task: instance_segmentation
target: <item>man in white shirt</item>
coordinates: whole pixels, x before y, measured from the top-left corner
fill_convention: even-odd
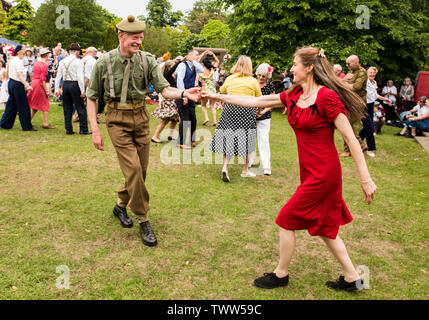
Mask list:
[[[82,61],[84,65],[84,81],[85,91],[88,86],[92,71],[96,62],[95,56],[96,58],[98,51],[95,47],[90,47],[86,49],[86,55],[82,60]]]
[[[192,147],[195,147],[195,135],[197,120],[195,110],[195,102],[189,100],[185,98],[176,100],[176,104],[178,108],[180,117],[179,134],[178,141],[178,146],[183,149],[188,149],[192,148],[188,144],[186,137],[188,128],[190,129]],[[198,73],[203,73],[204,69],[201,64],[197,62],[199,59],[198,51],[191,50],[185,58],[184,62],[180,63],[176,70],[177,88],[181,90],[189,89],[195,87],[196,75]]]
[[[66,134],[72,135],[75,134],[73,130],[72,123],[73,105],[75,106],[79,116],[80,128],[80,134],[92,134],[88,131],[87,114],[84,102],[85,95],[84,76],[84,66],[81,60],[78,58],[80,53],[80,47],[77,43],[73,43],[69,49],[70,54],[66,59],[61,60],[55,82],[55,97],[59,98],[59,89],[61,80],[64,80],[63,89],[63,109],[64,113]]]
[[[33,89],[26,80],[26,70],[23,63],[24,53],[24,48],[19,44],[15,49],[13,55],[14,55],[9,64],[9,81],[8,85],[9,93],[9,97],[5,111],[0,122],[0,128],[9,129],[13,128],[17,113],[18,114],[23,131],[38,131],[31,125],[31,119],[30,110],[27,98],[27,92]]]

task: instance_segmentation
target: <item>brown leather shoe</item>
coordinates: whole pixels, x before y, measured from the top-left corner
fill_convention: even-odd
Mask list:
[[[140,224],[140,233],[143,244],[144,244],[147,246],[152,247],[157,245],[157,240],[155,235],[150,225],[149,221],[141,223]]]

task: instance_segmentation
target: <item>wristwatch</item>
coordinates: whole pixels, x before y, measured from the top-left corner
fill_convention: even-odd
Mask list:
[[[186,97],[185,96],[186,90],[183,90],[181,94],[181,99],[185,99]]]

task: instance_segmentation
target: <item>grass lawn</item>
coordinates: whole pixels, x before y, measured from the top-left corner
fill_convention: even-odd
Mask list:
[[[49,122],[58,127],[54,130],[41,130],[42,114],[37,114],[33,122],[39,132],[22,132],[18,120],[13,130],[0,130],[0,299],[272,299],[279,300],[302,299],[429,299],[429,252],[428,247],[429,227],[429,155],[413,140],[392,136],[400,129],[384,126],[382,134],[376,137],[378,150],[375,159],[367,159],[371,174],[379,189],[372,205],[365,204],[354,162],[351,158],[341,159],[343,170],[343,196],[355,220],[339,230],[354,264],[368,266],[370,273],[370,289],[354,293],[339,293],[326,289],[324,281],[336,279],[342,271],[340,266],[319,238],[309,236],[307,231],[297,231],[297,245],[290,269],[291,279],[288,287],[267,291],[252,286],[254,278],[273,270],[278,260],[278,228],[274,222],[279,211],[299,185],[299,171],[295,135],[280,112],[274,112],[271,129],[272,177],[258,176],[254,179],[241,179],[241,164],[230,167],[231,184],[221,182],[221,164],[165,164],[160,159],[168,143],[152,145],[147,184],[151,197],[150,220],[159,241],[158,248],[147,248],[139,239],[137,222],[132,229],[122,229],[112,213],[117,191],[124,181],[104,124],[100,125],[105,141],[105,152],[96,151],[89,136],[65,136],[62,108],[52,103]],[[70,271],[70,289],[61,291],[56,286],[56,267],[66,265]],[[214,132],[214,127],[202,127],[202,111],[197,107],[198,127]],[[337,131],[336,138],[338,150],[342,150],[342,140]],[[151,118],[152,133],[159,121]]]

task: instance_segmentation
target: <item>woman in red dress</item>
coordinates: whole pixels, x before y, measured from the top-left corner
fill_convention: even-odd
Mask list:
[[[31,83],[32,91],[28,92],[27,96],[30,108],[31,108],[31,120],[38,111],[43,111],[43,121],[42,128],[47,129],[54,129],[55,127],[51,126],[48,122],[48,113],[50,109],[49,97],[51,93],[49,88],[47,85],[46,80],[48,72],[48,60],[50,52],[48,49],[42,49],[40,52],[41,59],[37,61],[35,65],[34,64],[33,78]]]
[[[336,127],[351,148],[351,152],[357,166],[365,199],[370,203],[374,198],[376,187],[371,178],[360,146],[354,135],[347,117],[353,120],[362,118],[365,105],[358,95],[346,87],[342,81],[336,76],[330,63],[319,49],[311,47],[303,47],[295,53],[293,66],[291,71],[294,75],[294,85],[282,94],[263,96],[258,98],[208,94],[203,93],[203,96],[240,106],[265,108],[272,107],[287,107],[288,120],[295,132],[297,140],[301,183],[293,196],[282,209],[276,221],[280,230],[280,260],[273,273],[267,273],[253,282],[256,286],[264,288],[274,288],[287,285],[289,280],[289,266],[295,247],[295,230],[306,229],[311,236],[320,236],[343,267],[344,275],[334,282],[326,282],[327,286],[333,289],[351,291],[361,288],[362,282],[347,252],[345,245],[338,235],[339,227],[352,221],[352,217],[342,197],[342,178],[340,161],[334,142],[334,131]]]

